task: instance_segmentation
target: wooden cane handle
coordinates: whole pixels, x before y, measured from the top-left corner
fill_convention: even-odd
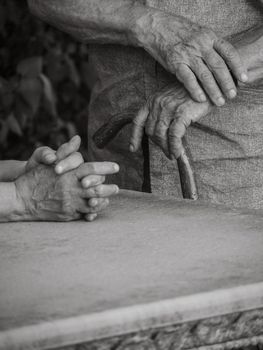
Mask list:
[[[120,131],[124,126],[132,122],[133,117],[134,116],[130,114],[125,116],[121,115],[116,115],[110,119],[107,123],[103,124],[95,133],[93,136],[93,140],[96,146],[101,149],[105,147]]]
[[[96,146],[101,149],[105,147],[119,132],[124,126],[132,122],[133,114],[129,114],[124,116],[120,114],[113,117],[108,122],[104,124],[97,130],[93,136],[93,140]],[[195,200],[198,199],[197,190],[194,175],[184,146],[182,153],[177,160],[178,167],[180,178],[183,198]]]

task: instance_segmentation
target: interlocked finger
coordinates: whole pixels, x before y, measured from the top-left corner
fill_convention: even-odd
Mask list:
[[[97,212],[98,212],[105,209],[109,204],[109,199],[107,198],[90,198],[88,202],[90,207]]]
[[[27,163],[26,167],[26,171],[28,171],[40,164],[44,164],[49,165],[53,164],[56,160],[56,155],[54,150],[46,146],[44,146],[36,149],[31,157]]]
[[[87,189],[83,189],[82,192],[83,199],[84,198],[90,198],[97,197],[95,198],[102,197],[109,197],[118,193],[119,191],[119,189],[117,185],[100,185],[92,187],[91,187]]]
[[[99,175],[89,175],[81,179],[82,187],[84,188],[88,188],[90,187],[99,185],[105,182],[105,176]]]
[[[95,220],[97,218],[98,214],[96,213],[89,213],[84,215],[84,219],[89,222],[91,222]]]
[[[36,161],[39,163],[43,163],[48,165],[49,164],[53,164],[56,159],[56,155],[54,150],[48,147],[41,147],[38,153],[38,150],[36,150]]]
[[[78,168],[84,161],[82,156],[81,153],[77,152],[75,152],[71,154],[64,159],[58,162],[55,167],[55,171],[57,174],[61,174],[74,169]]]
[[[80,181],[83,177],[85,177],[89,175],[103,175],[114,174],[118,172],[119,168],[118,164],[111,162],[91,162],[89,163],[85,163],[81,165],[80,166],[76,171],[76,175]]]
[[[57,159],[59,161],[64,159],[74,152],[77,152],[80,146],[81,140],[79,136],[77,135],[76,135],[68,142],[61,145],[58,149],[56,153]]]
[[[95,200],[97,200],[97,205],[91,205],[91,199],[89,200],[84,200],[83,202],[78,209],[79,213],[84,214],[89,214],[101,212],[103,210],[109,205],[109,199],[107,198],[92,198],[93,202],[92,204],[95,204]]]

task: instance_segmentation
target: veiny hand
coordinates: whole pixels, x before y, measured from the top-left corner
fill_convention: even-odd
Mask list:
[[[168,13],[159,11],[155,11],[147,16],[142,23],[143,29],[142,46],[167,70],[174,74],[189,92],[191,96],[195,101],[202,102],[206,101],[205,91],[213,103],[218,106],[222,106],[225,102],[222,93],[230,99],[236,97],[236,87],[229,70],[230,69],[235,77],[239,80],[245,82],[247,79],[247,72],[245,67],[242,62],[238,52],[230,43],[223,39],[218,37],[212,30],[198,25],[182,17],[172,15]]]
[[[180,156],[182,148],[182,143],[181,139],[185,133],[188,126],[193,122],[208,114],[211,110],[212,106],[210,102],[198,103],[193,101],[185,89],[180,84],[175,84],[166,87],[151,97],[143,108],[139,112],[133,121],[133,129],[130,144],[130,151],[136,151],[140,147],[141,141],[143,135],[144,127],[147,135],[162,149],[167,156],[172,159]],[[257,27],[236,35],[232,40],[242,59],[248,71],[248,79],[246,84],[262,84],[263,78],[263,57],[262,53],[263,41],[263,27]]]
[[[130,150],[133,152],[137,151],[140,147],[144,131],[144,127],[146,133],[152,141],[160,147],[169,159],[177,159],[180,155],[182,151],[182,138],[184,135],[188,126],[193,122],[198,120],[209,113],[212,107],[211,103],[209,101],[201,103],[194,101],[182,85],[174,84],[166,87],[151,97],[133,120],[133,124],[132,135],[130,141]]]
[[[115,185],[103,185],[104,176],[118,172],[119,168],[116,163],[106,162],[98,163],[84,163],[74,170],[69,171],[62,175],[57,175],[52,167],[43,165],[39,165],[18,178],[15,182],[17,197],[23,210],[23,220],[38,220],[61,221],[67,221],[79,219],[84,215],[89,215],[88,220],[93,218],[92,214],[95,214],[99,211],[104,209],[108,204],[108,200],[106,197],[112,196],[118,192],[118,187]],[[89,204],[93,201],[93,205]]]

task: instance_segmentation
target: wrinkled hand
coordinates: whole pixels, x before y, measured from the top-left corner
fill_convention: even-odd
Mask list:
[[[177,158],[180,156],[182,149],[182,142],[181,140],[185,133],[188,126],[210,112],[213,106],[209,101],[201,103],[194,102],[182,85],[174,84],[166,87],[151,97],[143,108],[139,112],[133,121],[133,129],[130,144],[130,151],[136,151],[140,147],[141,141],[143,135],[144,127],[147,135],[157,144],[170,159]],[[256,27],[237,35],[232,40],[241,57],[248,71],[248,79],[246,84],[262,84],[263,78],[263,56],[262,52],[263,42],[263,27]]]
[[[177,159],[180,155],[182,151],[182,138],[191,122],[195,122],[209,113],[212,107],[211,103],[209,101],[201,103],[193,101],[189,94],[182,85],[174,84],[166,87],[151,97],[133,120],[133,124],[132,135],[130,141],[130,150],[133,152],[137,151],[140,147],[144,131],[144,127],[146,133],[153,142],[160,147],[169,159]]]
[[[66,221],[75,220],[81,218],[82,216],[95,214],[99,211],[104,209],[108,204],[108,200],[106,197],[112,196],[118,192],[118,187],[115,185],[102,185],[106,174],[113,174],[117,172],[119,168],[117,164],[108,162],[101,162],[99,163],[84,163],[74,170],[69,171],[61,175],[57,175],[52,167],[43,165],[39,165],[18,178],[15,182],[17,197],[23,210],[23,220],[35,220]],[[89,204],[93,201],[93,205]]]
[[[37,149],[35,151],[27,163],[25,169],[26,173],[40,164],[55,165],[54,169],[56,173],[61,175],[68,171],[78,168],[84,161],[82,156],[80,152],[78,152],[80,146],[81,140],[78,135],[72,138],[69,142],[65,143],[59,147],[57,151],[55,151],[49,147],[45,146]],[[83,179],[82,183],[84,188],[95,186],[98,186],[104,183],[105,179],[105,176],[97,175],[89,175]],[[98,211],[98,212],[105,208],[109,203],[109,198],[91,198],[88,203],[91,208]],[[98,213],[97,212],[87,213],[84,217],[88,221],[93,221],[97,217]]]
[[[223,105],[225,101],[222,94],[229,98],[234,98],[236,95],[236,87],[229,70],[230,69],[235,77],[239,80],[245,82],[247,79],[247,72],[242,62],[238,52],[230,43],[223,39],[218,37],[212,30],[198,25],[182,17],[172,15],[165,12],[157,11],[153,11],[142,23],[144,31],[142,42],[143,47],[167,70],[175,75],[183,84],[195,101],[202,102],[206,100],[205,91],[214,104],[218,106]]]

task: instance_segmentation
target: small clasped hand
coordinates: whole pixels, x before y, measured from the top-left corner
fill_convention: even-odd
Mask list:
[[[75,220],[83,217],[88,221],[93,221],[99,212],[107,207],[109,203],[109,197],[119,192],[116,185],[109,185],[103,184],[105,180],[105,175],[117,173],[120,167],[115,163],[107,162],[98,162],[84,163],[82,155],[78,151],[80,144],[80,139],[77,135],[67,143],[61,146],[56,152],[48,147],[42,147],[37,149],[26,164],[25,169],[25,173],[17,178],[15,182],[17,196],[23,216],[23,220],[39,220],[66,221]]]

